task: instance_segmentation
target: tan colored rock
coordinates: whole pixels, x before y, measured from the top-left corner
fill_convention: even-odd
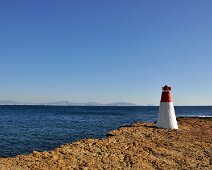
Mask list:
[[[15,169],[19,170],[32,169],[41,170],[50,169],[52,170],[57,169],[64,170],[68,169],[73,170],[84,169],[84,170],[107,169],[130,169],[176,169],[212,169],[212,118],[181,118],[178,120],[179,126],[178,130],[161,129],[155,128],[154,124],[150,123],[135,123],[128,127],[122,127],[116,130],[109,132],[107,138],[99,139],[85,139],[68,144],[66,144],[47,152],[39,152],[35,151],[29,155],[19,155],[15,158],[0,158],[0,170],[10,170]]]

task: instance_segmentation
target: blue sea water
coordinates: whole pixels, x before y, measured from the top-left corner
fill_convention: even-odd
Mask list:
[[[52,149],[66,143],[86,138],[98,138],[105,137],[106,133],[123,125],[128,125],[134,122],[142,121],[149,122],[155,121],[157,116],[158,108],[153,106],[113,107],[76,106],[77,107],[71,106],[0,106],[0,157],[12,157],[21,154],[28,154],[35,150],[40,151],[44,151]],[[175,106],[176,116],[212,116],[212,106],[194,106]]]

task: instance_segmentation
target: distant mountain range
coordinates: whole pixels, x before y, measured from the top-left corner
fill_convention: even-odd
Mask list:
[[[38,105],[55,106],[139,106],[137,105],[132,103],[124,102],[118,102],[106,104],[103,104],[95,102],[78,103],[76,103],[68,101],[58,101],[54,102],[40,103],[25,103],[19,102],[8,100],[3,100],[5,101],[0,101],[0,105]]]

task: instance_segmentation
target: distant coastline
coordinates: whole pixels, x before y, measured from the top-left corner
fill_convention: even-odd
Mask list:
[[[1,100],[0,102],[0,106],[140,106],[153,107],[157,107],[160,105],[149,104],[145,105],[141,105],[133,103],[127,102],[115,102],[106,104],[102,103],[94,102],[86,102],[82,103],[66,101],[47,102],[45,103],[33,103],[21,102],[9,100]],[[175,105],[175,107],[183,107],[181,106],[188,107],[212,107],[212,105]]]
[[[133,104],[135,103],[125,102],[117,102],[105,104],[100,103],[96,102],[89,102],[81,103],[66,101],[46,102],[48,103],[29,103],[19,102],[8,100],[3,100],[5,101],[0,101],[0,105],[30,105],[47,106],[140,106],[142,105]],[[151,106],[153,106],[152,104]]]

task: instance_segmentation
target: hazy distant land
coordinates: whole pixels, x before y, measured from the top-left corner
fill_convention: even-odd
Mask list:
[[[106,104],[104,104],[96,102],[91,102],[79,103],[67,101],[58,101],[54,102],[40,103],[29,103],[19,102],[8,100],[2,100],[4,101],[0,101],[0,105],[38,105],[55,106],[140,106],[138,105],[133,103],[125,102],[117,102]]]

